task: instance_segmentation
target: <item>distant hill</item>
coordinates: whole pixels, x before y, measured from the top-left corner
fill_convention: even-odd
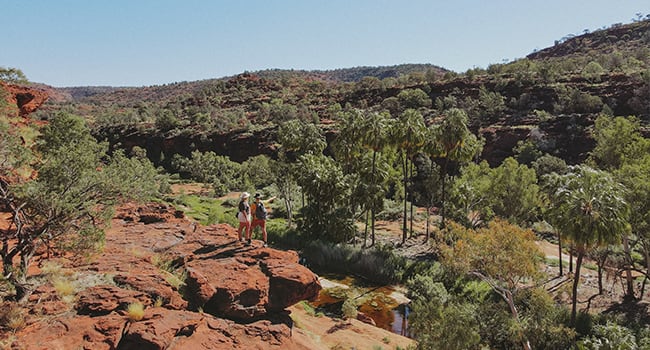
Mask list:
[[[529,54],[526,58],[533,59],[539,59],[563,57],[610,54],[614,52],[625,52],[636,55],[650,55],[650,20],[646,20],[625,24],[615,24],[606,29],[602,29],[592,32],[587,32],[577,35],[568,35],[563,38],[556,41],[554,46]]]
[[[459,74],[430,64],[408,64],[386,67],[360,67],[332,70],[313,71],[276,69],[244,73],[230,77],[143,87],[79,87],[56,89],[60,98],[53,98],[41,108],[39,118],[46,120],[51,113],[60,110],[70,111],[88,119],[99,137],[128,148],[137,145],[146,149],[155,162],[168,165],[174,154],[189,155],[192,150],[212,150],[240,161],[261,153],[272,155],[276,152],[275,130],[280,123],[295,119],[318,123],[333,135],[338,112],[346,108],[389,113],[395,117],[414,104],[431,124],[443,117],[447,108],[454,107],[464,109],[469,117],[472,131],[484,137],[486,144],[482,157],[494,165],[511,155],[518,141],[533,140],[541,150],[575,163],[583,161],[593,146],[591,128],[596,117],[602,113],[637,116],[645,126],[650,122],[650,19],[560,39],[555,45],[509,63],[491,65],[486,69],[475,68]]]
[[[356,82],[360,81],[365,77],[373,77],[378,79],[393,78],[398,78],[401,76],[412,74],[431,74],[440,76],[450,71],[446,69],[432,64],[401,64],[392,66],[367,66],[329,70],[314,70],[310,71],[302,70],[287,70],[275,69],[258,71],[252,73],[264,78],[271,79],[286,77],[308,77],[336,82]]]

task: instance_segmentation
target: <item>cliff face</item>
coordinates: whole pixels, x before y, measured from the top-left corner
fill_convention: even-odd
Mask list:
[[[20,117],[24,117],[38,109],[43,104],[49,99],[49,92],[45,89],[18,85],[8,84],[0,82],[0,88],[1,88],[8,92],[8,102],[18,108]]]
[[[254,241],[251,247],[238,242],[236,231],[228,225],[199,226],[185,219],[182,213],[159,203],[144,206],[128,205],[120,209],[106,234],[106,242],[102,253],[80,261],[57,259],[73,280],[77,290],[74,304],[64,299],[53,282],[40,285],[30,298],[27,326],[12,336],[14,347],[29,349],[71,349],[75,348],[104,349],[312,349],[310,345],[296,343],[292,337],[292,322],[285,309],[301,300],[316,298],[321,288],[317,276],[298,263],[298,255],[291,251],[280,251],[262,246],[262,241]],[[129,319],[128,304],[141,303],[146,308],[141,320]],[[173,283],[180,270],[185,272],[180,276],[183,284]],[[35,265],[31,273],[40,273]],[[167,272],[175,269],[177,275]]]
[[[490,91],[498,91],[505,101],[525,101],[525,106],[514,108],[511,102],[506,103],[506,110],[499,114],[486,116],[474,121],[470,127],[473,132],[485,138],[486,142],[481,158],[486,160],[492,165],[498,165],[507,157],[513,155],[513,149],[519,141],[532,140],[544,151],[562,158],[572,164],[583,162],[595,144],[591,134],[591,128],[600,111],[561,113],[550,113],[544,118],[538,116],[533,110],[553,111],[559,99],[558,91],[551,86],[532,82],[524,83],[507,77],[498,81],[494,79],[459,79],[447,82],[413,86],[427,91],[431,99],[453,95],[457,100],[478,99],[480,89],[484,87]],[[264,154],[274,157],[277,151],[275,127],[248,132],[236,131],[228,133],[196,134],[185,132],[167,135],[158,132],[152,128],[133,128],[127,129],[102,129],[96,137],[102,139],[107,138],[113,145],[118,144],[127,149],[137,146],[146,149],[149,156],[156,164],[167,166],[175,153],[188,157],[193,150],[209,151],[228,156],[235,161],[241,162],[252,156]],[[580,77],[574,77],[561,82],[564,86],[599,98],[614,110],[615,115],[636,115],[642,118],[647,117],[650,110],[639,104],[646,100],[640,98],[649,87],[644,81],[623,75],[602,75],[600,83],[594,84]],[[337,102],[342,105],[363,100],[372,105],[379,104],[388,98],[397,96],[401,89],[384,90],[376,89],[353,94]],[[330,130],[326,134],[328,142],[334,139],[335,135]],[[328,130],[333,129],[328,125],[322,125]]]

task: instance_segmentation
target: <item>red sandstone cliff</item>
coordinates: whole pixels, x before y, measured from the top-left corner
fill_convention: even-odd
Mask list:
[[[10,104],[15,105],[18,109],[20,117],[24,117],[38,109],[40,106],[48,100],[50,94],[45,88],[38,88],[20,85],[8,84],[0,82],[0,88],[1,88],[8,92],[8,100]]]

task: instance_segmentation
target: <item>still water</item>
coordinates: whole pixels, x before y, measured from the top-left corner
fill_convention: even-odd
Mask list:
[[[374,286],[354,277],[328,274],[321,276],[321,283],[323,287],[317,300],[310,303],[319,312],[338,317],[342,316],[341,307],[346,299],[352,299],[358,306],[358,311],[372,318],[378,327],[409,337],[408,326],[408,315],[410,311],[408,305],[409,300],[405,297],[403,288],[395,286]]]

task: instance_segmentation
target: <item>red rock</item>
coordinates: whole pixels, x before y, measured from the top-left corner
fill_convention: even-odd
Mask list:
[[[152,300],[150,296],[145,293],[137,291],[123,289],[116,286],[103,285],[91,287],[79,293],[77,303],[75,307],[80,314],[87,314],[95,316],[108,314],[119,309],[124,311],[129,304],[139,302],[146,306],[152,304]]]
[[[170,253],[185,260],[185,264],[188,274],[188,297],[192,308],[201,308],[206,312],[217,316],[243,320],[257,319],[269,313],[278,312],[299,301],[317,297],[321,287],[316,275],[306,268],[298,264],[298,254],[292,251],[281,251],[261,247],[261,242],[256,242],[251,246],[247,246],[237,241],[236,231],[228,226],[221,225],[205,228],[188,235],[182,243],[172,248]]]
[[[178,290],[170,285],[164,278],[159,275],[153,274],[118,274],[114,276],[113,280],[120,285],[125,285],[132,289],[145,293],[150,296],[151,299],[155,301],[158,297],[162,299],[162,306],[178,310],[187,308],[187,303],[180,295]]]
[[[4,83],[0,81],[0,88],[4,89],[9,93],[8,102],[17,106],[18,107],[20,116],[24,117],[38,109],[49,97],[49,93],[43,89],[25,86]]]
[[[16,334],[17,338],[12,344],[12,348],[29,350],[72,349],[112,350],[117,348],[126,321],[125,317],[114,314],[92,318],[88,316],[61,317],[45,322],[39,322],[28,326]]]
[[[110,275],[118,285],[98,285],[79,292],[75,306],[76,316],[70,312],[70,305],[64,304],[51,285],[46,284],[36,289],[32,296],[28,318],[29,326],[16,332],[13,348],[30,349],[260,349],[304,350],[312,347],[294,342],[291,337],[291,320],[283,309],[300,300],[315,297],[320,289],[316,276],[311,271],[297,264],[298,256],[296,252],[286,252],[262,247],[260,241],[255,241],[251,247],[238,243],[235,229],[227,225],[200,227],[174,214],[175,208],[157,205],[149,210],[131,204],[119,212],[130,213],[112,221],[113,226],[106,232],[104,251],[89,259],[77,261],[64,268],[74,268],[77,272],[84,271],[83,276],[95,273],[103,278]],[[181,292],[170,285],[165,279],[167,273],[154,264],[162,260],[187,272],[187,287],[182,290],[188,301],[184,300]],[[145,307],[145,315],[142,321],[129,321],[125,311],[127,304],[141,302]],[[165,220],[147,224],[140,221],[141,213],[154,212]],[[162,307],[152,307],[157,296],[163,299]],[[207,313],[184,310],[189,305],[195,311],[201,306]],[[245,320],[247,324],[238,324],[237,320]]]
[[[361,312],[358,312],[357,315],[357,320],[371,325],[376,326],[376,323],[373,318]]]

